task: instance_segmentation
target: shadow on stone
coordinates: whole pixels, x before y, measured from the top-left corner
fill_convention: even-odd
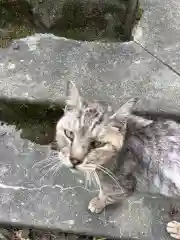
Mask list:
[[[30,5],[26,2],[22,0],[18,0],[20,1],[0,1],[0,47],[6,47],[10,44],[13,39],[16,39],[28,36],[33,34],[37,31],[37,27],[35,25]]]
[[[57,21],[49,30],[57,33],[56,34],[69,38],[79,40],[91,40],[89,41],[95,40],[112,38],[120,40],[123,33],[123,24],[122,24],[125,17],[125,4],[120,2],[115,4],[113,2],[109,4],[101,4],[101,5],[97,2],[91,3],[91,1],[82,3],[77,2],[73,3],[75,1],[70,1],[65,3],[62,9],[62,18]]]
[[[35,32],[48,33],[52,33],[58,36],[64,37],[77,40],[88,41],[100,40],[101,41],[127,41],[132,40],[132,29],[140,18],[142,14],[142,10],[139,5],[139,0],[120,0],[122,1],[115,0],[111,1],[107,0],[103,1],[97,0],[96,1],[88,0],[84,1],[80,0],[76,1],[72,0],[62,0],[56,3],[56,1],[52,2],[46,1],[29,1],[30,5],[26,0],[11,0],[7,1],[0,1],[0,47],[7,47],[12,40],[15,39],[25,37],[34,34]]]
[[[59,9],[60,14],[55,20],[50,23],[49,31],[57,35],[72,39],[78,40],[95,41],[93,40],[110,41],[128,41],[132,39],[132,30],[134,26],[137,22],[140,17],[141,13],[139,4],[139,0],[135,0],[107,1],[94,1],[90,0],[82,1],[67,0],[69,1],[62,1],[62,5]]]
[[[38,144],[45,145],[52,144],[52,148],[56,148],[54,140],[55,131],[55,127],[58,120],[63,114],[63,106],[61,105],[51,103],[47,102],[32,102],[34,103],[29,102],[13,100],[9,101],[10,100],[0,99],[0,116],[1,126],[5,123],[16,126],[17,130],[22,129],[21,136],[22,139],[27,139]]]

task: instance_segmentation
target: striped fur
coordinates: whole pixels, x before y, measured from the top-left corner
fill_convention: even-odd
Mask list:
[[[165,119],[160,119],[155,122],[132,115],[131,110],[138,99],[131,99],[124,104],[118,111],[114,112],[108,104],[86,101],[81,97],[75,85],[71,81],[68,85],[67,100],[64,115],[57,124],[56,133],[56,138],[60,151],[60,159],[62,163],[71,169],[82,172],[86,175],[87,179],[94,181],[99,189],[99,195],[91,200],[89,204],[89,209],[93,212],[99,213],[108,205],[112,204],[126,197],[136,189],[145,192],[162,194],[166,196],[180,196],[180,124],[174,121]],[[178,235],[180,240],[180,233],[177,227],[178,223],[172,223],[169,232],[175,231]]]

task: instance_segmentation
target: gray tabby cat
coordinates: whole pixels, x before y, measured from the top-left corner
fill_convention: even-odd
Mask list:
[[[155,122],[132,115],[131,111],[137,100],[138,99],[131,99],[124,104],[115,114],[108,105],[96,102],[89,102],[84,100],[80,95],[74,83],[68,82],[67,100],[64,115],[57,124],[56,133],[56,138],[60,151],[60,158],[66,166],[77,171],[80,171],[86,174],[87,179],[94,179],[99,189],[99,195],[91,200],[88,207],[91,212],[99,213],[108,205],[116,203],[126,197],[133,192],[135,188],[138,189],[138,185],[143,178],[148,189],[155,189],[159,193],[168,196],[180,196],[180,125],[174,121],[168,120],[159,120]],[[167,230],[173,238],[180,239],[180,223],[174,222],[168,223]]]

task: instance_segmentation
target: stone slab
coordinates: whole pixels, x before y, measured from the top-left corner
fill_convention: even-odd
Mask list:
[[[144,11],[143,15],[134,34],[135,40],[148,50],[150,52],[156,56],[164,62],[169,65],[178,72],[180,73],[180,10],[179,12],[180,6],[180,0],[140,0],[142,7]]]
[[[153,57],[137,44],[133,42],[125,43],[111,43],[89,42],[84,42],[69,40],[46,34],[34,34],[36,35],[15,41],[8,49],[0,49],[0,98],[7,98],[26,99],[34,101],[38,100],[43,101],[48,99],[52,101],[61,102],[65,99],[64,93],[67,81],[70,80],[74,81],[80,89],[84,97],[94,98],[107,101],[116,107],[129,98],[135,96],[139,96],[141,100],[138,107],[143,110],[151,106],[153,111],[164,112],[176,114],[179,116],[180,102],[180,80],[179,76]]]
[[[170,112],[170,108],[162,104],[152,104],[151,98],[162,103],[171,100],[177,114],[180,106],[180,79],[177,75],[133,42],[120,44],[116,43],[109,44],[80,42],[55,37],[51,35],[36,35],[15,42],[7,49],[1,50],[0,71],[0,98],[38,101],[47,100],[61,102],[65,99],[64,93],[67,80],[73,80],[81,90],[84,97],[95,98],[108,101],[116,107],[126,99],[133,96],[142,97],[138,108],[142,110],[146,101],[147,106],[157,110]],[[62,168],[55,176],[40,165],[34,165],[41,160],[48,163],[48,159],[55,159],[56,153],[51,151],[49,146],[36,145],[28,140],[21,139],[21,131],[17,131],[14,126],[1,125],[0,144],[0,223],[11,223],[17,225],[25,225],[41,228],[48,228],[71,232],[114,238],[125,238],[154,240],[159,239],[169,239],[164,226],[168,221],[177,216],[171,216],[171,204],[175,205],[179,210],[179,206],[176,201],[142,195],[134,195],[127,201],[122,202],[120,206],[110,208],[98,216],[87,212],[87,203],[96,193],[86,189],[82,178],[72,175],[69,170]]]
[[[171,220],[180,218],[180,202],[173,200],[168,200],[162,197],[135,194],[123,202],[119,205],[110,207],[99,215],[93,214],[87,211],[88,202],[96,193],[96,189],[89,189],[86,187],[82,177],[73,175],[68,169],[61,167],[56,175],[52,171],[48,172],[48,168],[43,167],[55,158],[57,153],[50,150],[49,146],[44,146],[38,145],[26,139],[21,139],[21,130],[16,130],[15,126],[9,126],[5,124],[0,126],[0,150],[1,154],[0,161],[0,224],[9,223],[15,226],[24,226],[68,232],[73,232],[77,234],[85,234],[93,236],[97,236],[121,239],[130,239],[155,240],[159,239],[166,240],[171,240],[165,230],[165,224]],[[173,206],[176,210],[177,214],[173,216]]]

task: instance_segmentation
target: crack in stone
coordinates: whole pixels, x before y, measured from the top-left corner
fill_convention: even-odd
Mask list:
[[[69,187],[65,188],[63,186],[59,185],[55,184],[57,185],[44,185],[40,187],[35,187],[31,188],[20,186],[12,186],[0,183],[0,188],[8,189],[19,190],[42,190],[43,188],[47,188],[49,187],[53,189],[55,188],[59,188],[64,191],[65,190],[74,189],[82,186]]]
[[[174,69],[174,68],[164,61],[159,58],[158,56],[151,52],[145,47],[137,41],[133,41],[142,48],[149,54],[164,65],[165,66],[168,68],[180,77],[180,73]]]
[[[8,189],[17,190],[15,191],[22,190],[26,190],[30,191],[37,190],[42,190],[44,188],[49,188],[53,189],[58,188],[62,191],[61,192],[69,190],[73,190],[79,188],[83,189],[89,192],[95,192],[98,190],[91,190],[86,188],[82,186],[67,187],[63,187],[63,186],[57,184],[55,185],[44,185],[40,187],[35,187],[31,188],[20,186],[12,186],[1,183],[0,184],[0,188]]]

